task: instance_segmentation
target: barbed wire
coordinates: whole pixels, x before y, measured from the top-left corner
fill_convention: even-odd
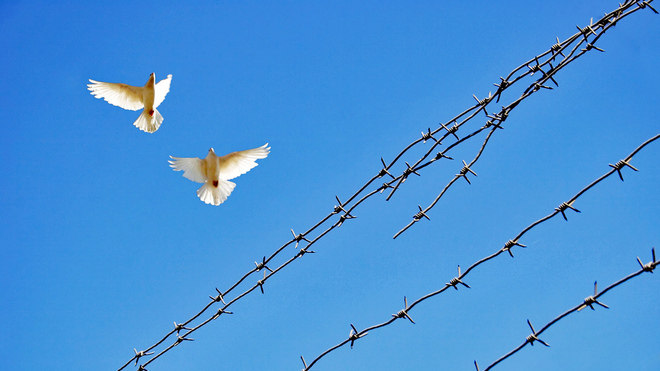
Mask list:
[[[465,165],[457,177],[464,177],[468,182],[467,173],[476,174],[470,168],[478,159],[496,129],[500,129],[511,111],[522,101],[541,89],[553,89],[545,85],[549,80],[558,86],[553,76],[560,70],[591,49],[602,50],[593,45],[605,31],[622,19],[640,9],[647,7],[657,13],[650,5],[653,0],[645,1],[627,1],[595,23],[591,23],[563,42],[557,41],[549,50],[520,65],[498,83],[496,92],[481,100],[473,95],[477,103],[434,130],[429,129],[406,147],[388,164],[381,158],[382,168],[350,197],[344,203],[336,196],[337,204],[332,211],[305,232],[297,234],[291,229],[293,237],[282,245],[268,257],[264,256],[258,263],[226,290],[222,291],[216,288],[216,294],[209,296],[211,300],[196,314],[184,322],[180,323],[174,322],[174,328],[167,333],[158,341],[141,352],[134,348],[135,355],[117,370],[121,371],[133,362],[137,365],[141,359],[149,359],[137,369],[146,370],[146,366],[182,342],[194,340],[188,337],[195,331],[224,314],[234,314],[227,310],[231,305],[258,288],[263,294],[265,281],[296,260],[308,253],[315,253],[308,249],[330,232],[340,226],[347,220],[356,218],[352,212],[367,199],[388,189],[392,189],[386,199],[390,199],[411,174],[421,175],[418,172],[442,158],[453,159],[447,155],[454,148],[490,128],[482,146],[474,160]],[[488,113],[487,106],[494,101],[499,102],[502,94],[524,78],[531,76],[537,72],[541,73],[541,77],[532,82],[525,90],[523,95],[494,115]],[[433,139],[433,144],[421,158],[411,165],[405,162],[406,168],[396,177],[389,172],[410,149]],[[482,112],[487,118],[486,124],[461,138],[456,134],[464,125]],[[225,297],[231,293],[249,277],[263,270],[263,277],[245,291],[229,301],[225,301]],[[268,266],[283,250],[292,245],[296,249],[300,247],[293,256],[273,270]],[[431,206],[424,209],[419,206],[420,211],[409,225],[394,236],[396,237],[421,218],[428,218],[426,212],[432,208],[445,191],[441,194]],[[191,324],[214,306],[220,303],[224,305],[213,313],[214,314],[195,326]],[[456,141],[429,159],[431,155],[449,135],[455,137]],[[358,199],[376,180],[386,176],[392,178]],[[313,238],[309,235],[336,216],[335,221]],[[154,350],[171,337],[176,338],[171,344],[156,354]],[[561,55],[563,59],[554,68],[551,63]],[[459,178],[454,178],[447,188]],[[437,139],[440,132],[445,132]]]
[[[512,239],[508,240],[502,248],[470,265],[463,273],[458,265],[458,275],[454,277],[440,289],[423,296],[408,305],[407,297],[404,296],[404,308],[393,314],[389,320],[376,325],[371,326],[359,331],[351,324],[351,329],[348,338],[328,349],[312,360],[309,366],[301,355],[301,357],[304,367],[303,371],[307,371],[323,357],[337,349],[349,343],[352,348],[356,340],[365,336],[371,331],[387,326],[399,319],[405,318],[414,324],[415,323],[410,316],[409,313],[415,306],[428,299],[440,294],[450,288],[458,290],[459,284],[467,288],[471,287],[462,280],[472,271],[482,264],[495,258],[506,251],[512,258],[513,256],[511,249],[515,246],[526,248],[519,241],[525,234],[537,226],[551,219],[559,214],[567,221],[565,212],[567,208],[580,213],[581,212],[572,206],[579,197],[599,183],[616,172],[623,182],[623,176],[621,171],[624,167],[628,167],[635,171],[639,171],[629,163],[633,156],[649,144],[660,138],[660,133],[647,140],[639,146],[629,155],[624,159],[620,160],[615,164],[608,164],[612,169],[595,180],[581,190],[574,196],[569,201],[561,203],[552,213],[532,223],[524,229]],[[611,288],[609,287],[599,294],[601,295]],[[655,261],[655,253],[653,253],[653,261]]]
[[[637,261],[641,268],[637,271],[608,286],[599,293],[598,290],[597,280],[594,284],[594,294],[585,298],[583,302],[568,310],[558,316],[549,322],[537,332],[528,318],[527,323],[532,331],[531,335],[527,336],[525,342],[498,359],[483,370],[487,371],[519,351],[527,345],[533,345],[536,341],[548,347],[550,346],[545,342],[537,337],[543,332],[570,314],[589,307],[595,311],[594,303],[604,308],[610,308],[597,300],[608,291],[645,272],[653,272],[660,261],[656,260],[655,250],[652,247],[652,260],[644,265],[638,256]],[[477,371],[480,371],[478,364],[475,359],[474,364]]]
[[[430,220],[427,214],[438,202],[446,192],[461,176],[470,184],[467,174],[478,175],[470,168],[477,162],[495,129],[502,129],[501,125],[508,116],[512,109],[516,107],[520,102],[542,88],[553,89],[546,85],[550,80],[557,86],[557,82],[553,77],[558,71],[591,49],[603,50],[593,45],[607,29],[615,25],[618,18],[613,21],[611,17],[621,13],[622,7],[627,5],[620,3],[620,8],[606,15],[594,24],[590,21],[590,25],[583,28],[577,27],[579,31],[568,40],[574,40],[582,35],[583,39],[573,47],[570,53],[561,60],[557,66],[553,67],[551,63],[555,58],[557,54],[563,55],[563,50],[567,47],[566,42],[556,44],[550,49],[554,52],[543,62],[539,62],[539,58],[548,54],[546,53],[534,59],[535,65],[531,61],[517,68],[514,72],[526,66],[530,70],[526,73],[541,72],[542,77],[527,88],[520,97],[507,106],[502,108],[498,114],[492,115],[485,114],[490,120],[481,128],[473,134],[492,126],[491,131],[486,138],[476,157],[468,165],[463,160],[463,167],[428,207],[424,208],[418,205],[419,211],[413,216],[413,220],[394,235],[394,239],[423,218]],[[430,151],[411,167],[411,172],[424,168],[443,156],[444,152],[440,153],[434,158],[420,165],[422,161],[429,157]],[[648,6],[657,14],[657,11],[646,2],[638,3],[639,7],[622,14],[628,14]],[[575,54],[582,43],[586,43],[586,47]],[[502,84],[506,84],[513,74],[502,80]],[[547,71],[542,70],[547,64],[551,68]],[[590,35],[594,36],[592,41],[587,40]]]

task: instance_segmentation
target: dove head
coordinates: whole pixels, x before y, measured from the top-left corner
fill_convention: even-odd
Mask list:
[[[207,160],[213,160],[218,158],[218,157],[215,153],[213,148],[210,148],[206,157]]]

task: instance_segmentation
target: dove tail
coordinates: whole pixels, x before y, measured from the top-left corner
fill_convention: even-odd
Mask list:
[[[215,205],[219,205],[224,202],[227,198],[232,192],[236,184],[232,182],[224,180],[217,181],[208,181],[201,187],[197,190],[197,194],[200,199],[204,202],[208,204]]]
[[[163,120],[162,116],[157,109],[153,109],[153,118],[148,111],[143,111],[136,121],[132,124],[141,130],[146,132],[151,133],[155,132],[160,126]]]

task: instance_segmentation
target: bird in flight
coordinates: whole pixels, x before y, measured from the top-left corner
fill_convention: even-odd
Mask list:
[[[129,110],[136,110],[143,109],[143,111],[133,125],[145,132],[152,133],[156,131],[163,121],[163,118],[156,108],[162,103],[170,89],[172,74],[168,75],[167,78],[155,83],[155,73],[151,73],[148,81],[142,88],[121,83],[113,83],[101,82],[90,79],[91,84],[87,85],[92,94],[97,98],[102,98],[111,104]]]
[[[170,156],[169,164],[176,171],[184,171],[183,176],[193,181],[200,183],[204,183],[197,191],[198,197],[205,203],[217,206],[224,202],[231,193],[236,185],[229,180],[246,173],[253,168],[257,166],[256,160],[266,158],[270,152],[270,148],[267,143],[260,147],[252,149],[234,152],[223,156],[217,156],[212,147],[209,151],[205,159],[195,158],[181,158]]]

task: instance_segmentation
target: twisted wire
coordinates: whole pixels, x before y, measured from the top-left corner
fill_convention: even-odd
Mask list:
[[[655,250],[652,248],[652,259],[648,264],[643,264],[638,256],[637,261],[641,268],[637,271],[632,273],[608,286],[599,293],[598,290],[597,282],[594,283],[594,295],[589,296],[583,300],[584,301],[554,318],[538,331],[536,331],[530,321],[527,320],[528,325],[532,331],[532,334],[528,336],[524,342],[520,345],[504,355],[485,368],[484,371],[488,371],[503,361],[521,350],[527,345],[532,345],[536,341],[548,347],[549,345],[544,341],[538,338],[540,334],[564,318],[571,314],[582,310],[588,307],[595,311],[594,304],[595,304],[607,309],[608,306],[597,300],[608,291],[646,272],[652,272],[660,262],[656,259]],[[477,371],[479,371],[479,367],[476,361],[474,363]]]
[[[409,314],[412,309],[419,304],[433,297],[442,293],[451,288],[458,290],[459,284],[465,287],[470,288],[470,286],[462,281],[471,271],[484,263],[493,259],[505,252],[507,252],[513,258],[512,248],[515,246],[526,248],[519,241],[525,234],[534,228],[560,214],[566,221],[567,219],[565,212],[568,208],[578,213],[581,212],[572,206],[575,201],[582,195],[605,179],[617,172],[623,181],[620,170],[625,166],[629,167],[636,171],[639,171],[628,163],[640,150],[656,140],[660,139],[660,133],[643,142],[630,154],[625,159],[618,161],[616,165],[608,164],[612,169],[607,172],[592,182],[581,190],[568,201],[562,203],[549,214],[532,223],[526,227],[517,235],[514,238],[507,241],[502,248],[470,265],[462,274],[460,266],[458,268],[458,275],[454,277],[440,289],[425,295],[416,300],[409,305],[407,303],[407,298],[404,297],[404,308],[400,310],[397,314],[393,314],[387,321],[368,327],[358,332],[351,324],[352,330],[348,338],[328,349],[312,360],[308,366],[303,358],[304,371],[310,370],[312,366],[325,356],[335,350],[349,343],[353,344],[355,340],[364,336],[369,332],[391,324],[398,319],[405,318],[414,323]],[[607,292],[608,288],[601,293]]]
[[[231,305],[258,288],[263,294],[266,281],[278,272],[307,253],[315,253],[309,248],[330,232],[340,226],[347,220],[354,219],[353,211],[366,200],[379,193],[383,193],[387,189],[391,190],[386,200],[390,199],[411,174],[420,175],[419,171],[443,158],[452,159],[447,155],[451,150],[477,136],[486,129],[490,129],[476,157],[468,164],[463,161],[464,166],[459,173],[446,188],[454,184],[457,178],[464,177],[469,183],[468,174],[477,175],[470,167],[478,160],[495,130],[500,129],[511,111],[525,99],[541,89],[553,89],[546,85],[549,81],[558,86],[554,77],[557,72],[587,52],[593,49],[604,51],[594,45],[604,32],[622,19],[642,8],[648,7],[657,13],[650,4],[653,0],[646,1],[626,1],[615,10],[607,14],[595,23],[592,22],[564,41],[552,45],[549,50],[520,65],[498,83],[496,92],[482,99],[475,97],[476,103],[434,130],[429,129],[402,150],[391,162],[387,163],[381,158],[382,168],[343,203],[336,195],[337,204],[327,215],[303,233],[297,234],[291,229],[293,237],[273,252],[269,257],[265,257],[233,284],[223,291],[216,288],[217,295],[210,296],[210,300],[201,310],[184,322],[177,324],[158,341],[140,352],[134,349],[135,355],[117,370],[121,371],[134,361],[136,366],[141,359],[149,359],[139,366],[138,370],[146,370],[145,367],[182,342],[194,340],[188,337],[195,331],[224,314],[232,314],[228,309]],[[537,72],[542,75],[529,85],[521,96],[495,114],[489,114],[487,108],[493,101],[497,103],[505,92],[514,85]],[[397,176],[392,175],[391,171],[395,165],[400,163],[404,155],[413,148],[432,140],[433,143],[424,155],[411,165],[405,162],[406,168]],[[466,124],[482,112],[487,119],[486,124],[461,138],[457,134]],[[250,287],[229,301],[225,301],[225,297],[234,291],[249,278],[259,271],[263,271],[263,277]],[[292,245],[298,249],[294,255],[273,270],[268,266],[283,250]],[[422,218],[429,218],[426,214],[446,191],[445,189],[431,205],[425,209],[420,208],[411,223],[395,235],[396,237]],[[191,324],[219,303],[224,304],[210,316],[195,326]],[[429,159],[430,155],[451,135],[457,140]],[[365,194],[363,193],[377,180],[386,176],[392,179]],[[172,343],[156,354],[155,349],[171,338],[175,338]],[[334,217],[334,221],[313,238],[309,235],[328,223]],[[556,66],[551,65],[553,61],[559,60],[559,56],[563,56]]]

